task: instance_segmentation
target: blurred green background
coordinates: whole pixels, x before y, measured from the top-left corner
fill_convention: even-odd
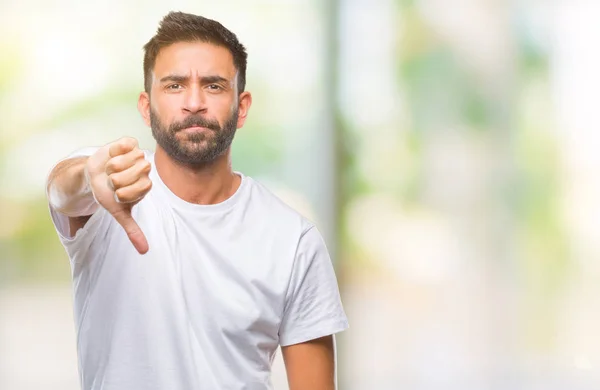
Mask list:
[[[135,106],[142,85],[142,46],[155,32],[159,19],[173,9],[215,18],[236,33],[249,52],[248,87],[254,98],[248,121],[234,141],[234,168],[258,179],[320,226],[333,256],[351,328],[338,337],[339,387],[344,390],[441,389],[584,389],[600,387],[600,299],[600,230],[596,227],[600,211],[600,123],[597,106],[600,83],[600,50],[593,37],[600,36],[599,1],[392,0],[176,1],[168,3],[109,0],[96,4],[73,0],[0,2],[0,389],[78,389],[68,261],[50,221],[43,184],[54,163],[79,147],[104,144],[125,135],[138,138],[142,147],[153,149],[154,143]],[[287,388],[280,357],[273,368],[275,389]]]

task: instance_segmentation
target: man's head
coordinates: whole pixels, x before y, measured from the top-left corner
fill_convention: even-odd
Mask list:
[[[170,157],[183,164],[194,166],[207,165],[228,150],[237,129],[243,126],[251,101],[251,95],[244,91],[247,56],[244,46],[239,42],[234,34],[217,22],[203,17],[179,12],[172,12],[163,18],[156,34],[144,47],[144,91],[140,95],[138,107],[145,121],[149,125],[158,144]]]

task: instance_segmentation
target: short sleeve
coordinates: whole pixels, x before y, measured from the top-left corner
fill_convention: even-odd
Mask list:
[[[347,319],[342,304],[337,281],[333,266],[323,238],[317,228],[313,226],[306,231],[299,240],[288,290],[286,295],[284,313],[279,332],[280,345],[285,346],[300,343],[341,332],[349,327]]]

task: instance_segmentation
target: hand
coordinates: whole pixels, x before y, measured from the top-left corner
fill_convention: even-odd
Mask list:
[[[149,177],[151,166],[149,162],[145,160],[143,151],[139,149],[137,139],[126,137],[106,145],[101,148],[88,159],[84,170],[86,177],[96,201],[109,212],[124,229],[133,245],[140,254],[146,253],[149,247],[145,236],[132,216],[132,209],[151,189],[152,183]]]

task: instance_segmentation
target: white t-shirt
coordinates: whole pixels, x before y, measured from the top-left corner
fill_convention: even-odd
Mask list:
[[[150,177],[154,187],[133,210],[133,215],[149,242],[149,252],[139,256],[123,229],[101,206],[83,228],[70,239],[68,218],[51,209],[52,220],[71,261],[80,378],[83,390],[271,390],[270,371],[277,345],[286,346],[337,333],[348,327],[331,261],[323,240],[316,227],[281,201],[262,185],[243,174],[239,189],[226,201],[213,205],[190,204],[174,195],[161,180],[154,166],[153,153],[145,152],[153,167]],[[71,156],[92,154],[90,149]]]

